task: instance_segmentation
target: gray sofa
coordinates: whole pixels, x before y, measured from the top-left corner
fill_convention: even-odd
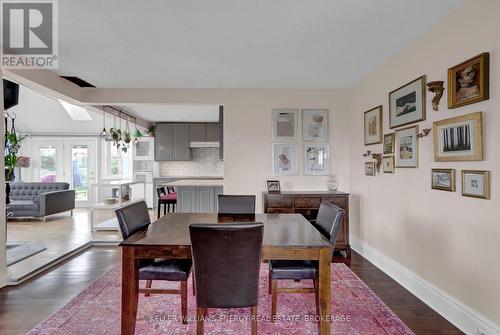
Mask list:
[[[44,219],[48,215],[54,214],[66,211],[72,211],[75,207],[75,190],[69,190],[69,184],[62,182],[18,182],[14,183],[10,183],[10,210],[12,213],[12,217],[40,217]]]

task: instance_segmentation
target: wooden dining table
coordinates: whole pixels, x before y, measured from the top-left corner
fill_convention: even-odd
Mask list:
[[[331,261],[333,248],[329,241],[321,234],[300,214],[221,215],[208,213],[169,213],[148,226],[147,230],[138,232],[122,242],[122,286],[121,331],[122,335],[134,334],[138,304],[139,284],[139,271],[138,266],[141,259],[163,258],[168,259],[191,259],[190,239],[188,226],[192,223],[204,223],[211,224],[215,223],[248,222],[262,222],[264,226],[262,253],[263,260],[319,260],[319,308],[320,312],[319,333],[324,335],[330,333],[331,318],[330,303],[331,298],[330,285]]]

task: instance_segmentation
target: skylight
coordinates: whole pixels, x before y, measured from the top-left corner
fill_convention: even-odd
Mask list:
[[[80,106],[75,105],[62,100],[59,100],[60,103],[71,118],[76,121],[92,121],[92,118],[89,113],[86,109]]]

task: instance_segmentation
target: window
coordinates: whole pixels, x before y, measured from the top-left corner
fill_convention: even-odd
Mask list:
[[[114,142],[110,142],[104,141],[103,160],[104,164],[103,169],[103,179],[130,179],[132,176],[131,169],[132,171],[132,159],[131,152],[132,148],[129,147],[128,153],[124,153],[121,148],[121,146],[119,150],[114,144]]]

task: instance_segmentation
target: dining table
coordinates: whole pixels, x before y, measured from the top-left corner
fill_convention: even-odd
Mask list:
[[[330,309],[331,294],[330,289],[331,264],[333,248],[328,239],[323,236],[316,228],[300,214],[257,214],[253,215],[243,214],[234,215],[230,214],[202,213],[169,213],[152,223],[144,230],[136,233],[120,243],[122,250],[122,290],[121,313],[121,335],[134,334],[135,330],[139,290],[139,260],[156,258],[171,259],[191,259],[191,246],[188,226],[193,223],[204,224],[246,222],[263,222],[264,229],[262,249],[262,260],[315,260],[319,262],[319,333],[323,335],[330,333],[331,320]]]

